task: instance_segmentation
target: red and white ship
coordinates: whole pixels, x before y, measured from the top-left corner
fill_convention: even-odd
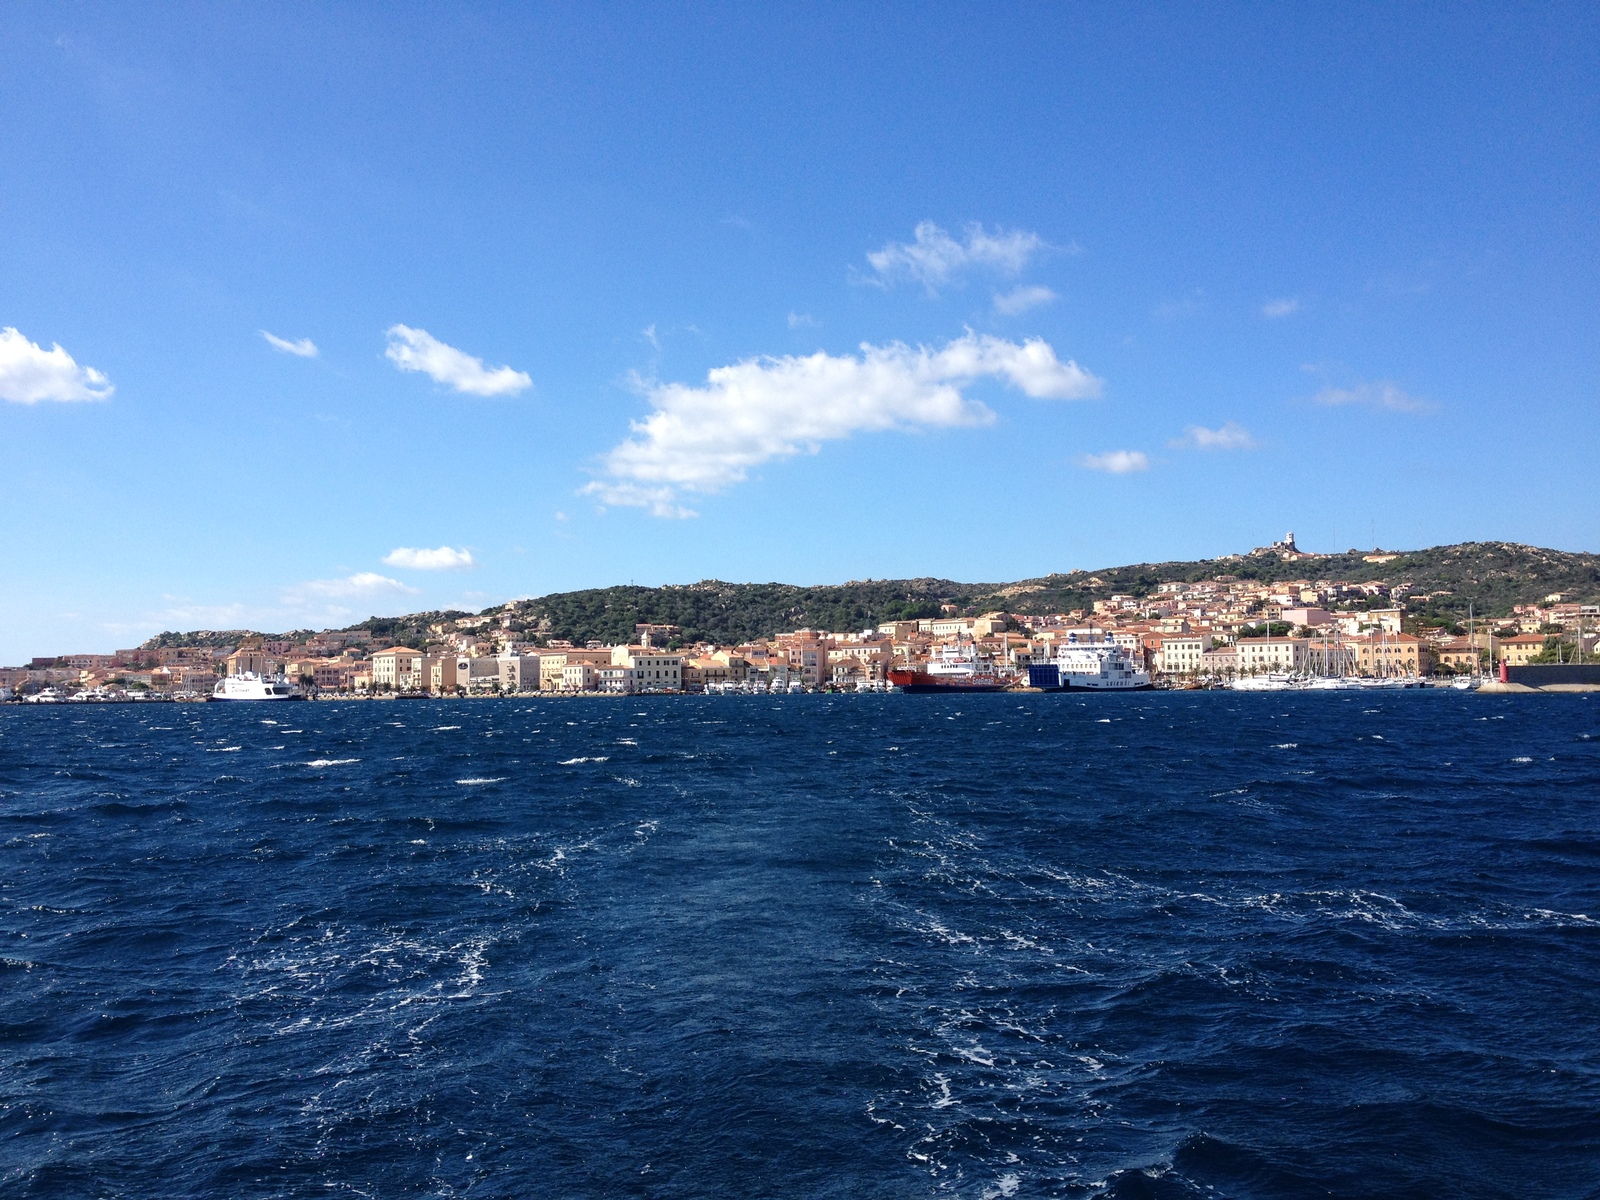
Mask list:
[[[971,642],[961,641],[954,644],[945,644],[922,666],[889,670],[888,681],[905,693],[995,692],[1007,690],[1016,682],[1010,677],[997,672],[990,657],[979,655]]]

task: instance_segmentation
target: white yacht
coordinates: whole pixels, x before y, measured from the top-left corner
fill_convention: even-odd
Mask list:
[[[209,699],[216,701],[280,701],[305,699],[304,695],[298,687],[289,683],[283,676],[263,677],[250,672],[226,677],[218,681]]]

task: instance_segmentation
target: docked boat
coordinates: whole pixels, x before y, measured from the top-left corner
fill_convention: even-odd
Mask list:
[[[979,654],[973,644],[964,640],[940,646],[937,653],[922,666],[893,669],[888,672],[888,682],[904,693],[925,694],[1005,691],[1014,681],[996,672],[991,658]]]
[[[1029,665],[1029,684],[1045,691],[1089,690],[1108,691],[1149,690],[1153,687],[1150,673],[1136,662],[1129,649],[1108,640],[1078,642],[1076,634],[1071,634],[1066,645],[1059,647],[1054,660]]]
[[[1231,690],[1246,691],[1285,691],[1306,687],[1306,680],[1302,677],[1286,673],[1268,673],[1270,674],[1242,676],[1232,681],[1229,686]]]
[[[215,701],[281,701],[306,699],[304,693],[295,685],[291,684],[282,676],[265,677],[250,673],[226,676],[217,682],[209,699]]]

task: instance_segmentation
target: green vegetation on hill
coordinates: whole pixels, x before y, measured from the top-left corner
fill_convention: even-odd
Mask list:
[[[637,623],[678,625],[683,640],[734,644],[802,627],[837,631],[862,630],[888,621],[937,616],[947,605],[965,616],[996,610],[1025,614],[1073,611],[1115,594],[1145,597],[1167,582],[1198,582],[1223,576],[1262,582],[1335,580],[1409,586],[1413,614],[1447,625],[1465,621],[1469,602],[1480,617],[1507,616],[1515,604],[1540,602],[1549,593],[1562,592],[1585,603],[1600,603],[1600,555],[1558,551],[1490,541],[1399,553],[1387,563],[1365,563],[1362,550],[1286,563],[1271,553],[1187,562],[1148,563],[1046,576],[1010,584],[965,584],[942,579],[873,580],[807,587],[777,583],[735,584],[712,580],[658,588],[627,586],[559,593],[484,610],[506,618],[529,639],[622,642],[632,639]],[[376,639],[422,646],[428,626],[467,615],[456,611],[369,619],[352,628],[370,631]],[[146,643],[146,647],[235,644],[245,631],[202,631],[188,634],[164,633]]]
[[[778,583],[734,584],[711,580],[689,585],[658,588],[616,587],[556,594],[510,606],[514,625],[538,636],[583,641],[625,642],[633,637],[637,623],[677,625],[684,641],[709,641],[727,645],[802,627],[839,631],[862,630],[890,620],[905,620],[938,614],[946,603],[968,611],[989,587],[922,578],[917,580],[855,582],[833,586],[802,587]]]

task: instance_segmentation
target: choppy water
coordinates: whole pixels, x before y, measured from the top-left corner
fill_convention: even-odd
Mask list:
[[[641,1196],[1575,1197],[1600,1193],[1600,700],[1394,693],[1381,697],[1173,694],[1109,696],[819,697],[108,707],[0,710],[0,1193],[14,1197]]]

